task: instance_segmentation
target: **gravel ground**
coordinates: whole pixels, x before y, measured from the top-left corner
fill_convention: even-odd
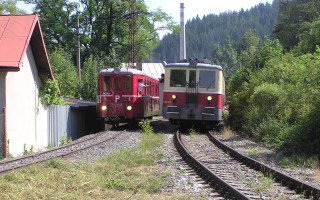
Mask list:
[[[264,163],[293,177],[300,180],[304,180],[307,183],[316,187],[320,188],[320,171],[319,166],[316,168],[301,167],[289,168],[283,168],[279,166],[280,162],[283,157],[283,153],[277,153],[258,144],[245,138],[235,135],[229,138],[226,138],[221,135],[215,135],[218,139],[227,145],[235,149],[245,155]]]
[[[111,130],[113,131],[108,131],[104,134],[106,134],[109,136],[106,138],[113,138],[111,137],[118,136],[113,139],[102,144],[86,150],[79,153],[75,153],[74,155],[68,157],[67,160],[73,162],[74,162],[80,159],[83,160],[90,162],[95,160],[103,156],[108,155],[115,152],[115,151],[123,149],[131,149],[135,147],[139,144],[140,140],[140,134],[141,134],[139,130],[135,131],[125,130]]]
[[[189,167],[181,158],[178,152],[176,152],[173,142],[173,137],[174,133],[178,130],[178,127],[171,124],[167,120],[162,120],[152,124],[156,134],[165,134],[165,142],[162,146],[157,149],[157,151],[163,153],[163,158],[157,161],[159,169],[159,173],[167,172],[171,175],[167,179],[168,183],[167,187],[163,188],[162,192],[167,193],[184,194],[190,196],[191,199],[220,199],[215,196],[219,196],[214,190],[207,185],[198,175],[196,175],[192,168]]]

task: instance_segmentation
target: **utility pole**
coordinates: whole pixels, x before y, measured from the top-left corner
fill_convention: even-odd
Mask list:
[[[76,38],[77,42],[77,54],[76,52],[77,56],[76,54],[77,66],[77,73],[80,81],[81,79],[81,71],[80,56],[80,39],[79,24],[79,14],[77,17],[77,40]]]
[[[184,13],[184,3],[180,3],[180,29],[181,27],[180,34],[180,60],[186,59],[186,47],[185,30]]]
[[[135,9],[136,7],[136,0],[128,0],[130,1],[129,10],[129,30],[130,34],[129,35],[130,39],[130,43],[129,47],[130,47],[129,53],[129,57],[130,61],[129,60],[129,65],[131,68],[135,68],[135,65],[133,64],[137,63],[136,59],[137,53],[136,40],[135,42],[136,32],[136,21],[135,17],[136,13]]]

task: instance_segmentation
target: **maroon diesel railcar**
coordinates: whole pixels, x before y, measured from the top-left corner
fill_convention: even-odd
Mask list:
[[[211,64],[211,61],[204,59],[200,60],[196,59],[187,59],[174,63],[164,63],[165,73],[163,99],[163,113],[164,117],[173,123],[182,125],[199,123],[204,125],[208,128],[213,128],[222,123],[225,98],[225,83],[223,69],[221,66]]]
[[[113,68],[109,69],[103,69],[98,74],[98,84],[97,105],[98,117],[105,120],[106,122],[114,127],[119,125],[119,123],[134,123],[146,118],[150,119],[154,116],[159,115],[159,111],[160,107],[159,102],[159,80],[148,75],[142,71],[136,69],[126,68]]]

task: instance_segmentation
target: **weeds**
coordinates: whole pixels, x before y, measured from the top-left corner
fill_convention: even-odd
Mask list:
[[[151,134],[153,133],[153,129],[150,124],[150,121],[145,119],[139,122],[139,126],[142,130],[143,133],[147,134]]]
[[[256,156],[261,154],[261,153],[258,149],[254,148],[250,149],[248,149],[247,154],[250,156]]]
[[[26,148],[26,144],[24,144],[24,149],[22,153],[24,155],[29,155],[33,153],[34,153],[34,147],[32,144],[29,150]]]
[[[255,183],[253,187],[254,187],[254,190],[258,193],[266,192],[267,190],[271,188],[273,182],[272,177],[269,177],[261,176],[258,181],[258,184]]]
[[[234,133],[230,128],[224,127],[222,131],[222,135],[224,139],[229,139],[234,137],[236,135]]]
[[[193,125],[192,128],[189,128],[188,131],[191,138],[195,138],[198,134],[198,132],[194,129]]]
[[[72,139],[69,137],[68,139],[66,136],[62,136],[60,139],[60,144],[61,146],[72,142]]]
[[[318,165],[318,159],[315,157],[310,157],[306,155],[293,155],[291,156],[287,156],[281,159],[281,160],[279,163],[279,164],[281,167],[285,167],[293,169],[301,167],[314,168],[316,168]]]

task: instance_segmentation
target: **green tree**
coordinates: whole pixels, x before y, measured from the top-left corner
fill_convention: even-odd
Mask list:
[[[238,61],[237,54],[236,50],[231,43],[231,40],[228,38],[225,43],[225,47],[223,49],[220,44],[216,45],[214,45],[214,53],[215,57],[213,60],[213,62],[220,65],[224,68],[225,76],[226,80],[227,80],[237,71],[238,65]]]
[[[98,61],[94,59],[92,58],[94,57],[89,57],[84,63],[84,68],[82,72],[80,84],[80,92],[79,90],[80,96],[81,98],[87,100],[94,101],[96,100],[97,88],[97,77],[98,71],[97,67],[98,65]]]
[[[122,62],[128,62],[128,51],[130,42],[129,19],[130,15],[129,10],[129,1],[115,0],[99,0],[95,1],[89,0],[80,0],[79,3],[60,0],[24,0],[24,2],[35,5],[34,12],[40,16],[42,29],[44,33],[44,38],[49,50],[53,50],[58,45],[64,48],[66,51],[71,52],[74,59],[76,54],[75,50],[76,42],[77,26],[76,22],[78,17],[80,22],[79,30],[80,34],[82,62],[86,61],[90,56],[101,57],[108,56],[111,51],[115,51],[118,56],[122,59]],[[157,29],[155,25],[158,22],[165,22],[165,26],[160,28],[174,28],[172,18],[161,10],[153,12],[149,12],[143,1],[139,0],[136,4],[134,15],[136,19],[135,23],[136,31],[135,44],[139,53],[138,60],[144,60],[152,53],[151,49],[158,44],[159,40]]]
[[[58,82],[58,85],[62,96],[65,97],[74,98],[79,96],[77,93],[79,85],[79,80],[76,72],[75,67],[73,64],[71,54],[65,51],[61,48],[58,48],[51,53],[49,53],[50,62],[53,73],[55,78]]]
[[[239,53],[239,63],[240,67],[244,67],[249,69],[253,69],[257,67],[256,56],[256,54],[259,49],[260,38],[254,34],[252,30],[250,30],[246,32],[243,37],[240,41],[237,49]]]
[[[246,115],[249,111],[250,107],[250,97],[254,92],[255,88],[255,84],[252,84],[252,77],[255,73],[259,73],[261,69],[265,68],[266,63],[267,63],[274,59],[278,59],[283,56],[282,47],[278,40],[272,41],[268,40],[259,45],[259,39],[252,32],[248,32],[243,38],[238,46],[241,47],[240,49],[238,62],[240,63],[236,73],[233,74],[230,79],[227,86],[227,103],[229,107],[230,114],[228,120],[229,125],[235,129],[244,129],[244,125],[247,121]],[[262,80],[271,78],[268,76]]]
[[[234,44],[240,40],[247,31],[251,29],[254,34],[262,40],[269,38],[273,38],[272,31],[277,18],[278,8],[278,4],[277,0],[274,0],[272,4],[267,3],[257,5],[248,10],[243,9],[237,12],[236,11],[232,12],[230,11],[218,14],[220,15],[211,14],[201,17],[197,16],[192,19],[187,21],[185,26],[186,30],[186,36],[187,58],[198,58],[207,57],[208,59],[216,61],[216,52],[215,47],[218,43],[222,49],[229,48],[226,39],[229,38],[234,50],[238,49]],[[168,62],[174,62],[179,60],[179,34],[173,33],[169,33],[163,37],[159,45],[155,48],[154,53],[153,60],[161,63],[164,59]]]
[[[56,46],[60,46],[67,52],[71,52],[75,56],[76,39],[75,35],[76,21],[76,12],[78,4],[75,2],[71,2],[63,0],[24,0],[25,3],[34,5],[34,13],[38,14],[41,21],[41,26],[46,46],[49,52],[55,50]]]
[[[18,0],[4,0],[0,1],[0,14],[25,14],[25,11],[18,8],[17,6]]]
[[[306,22],[302,24],[302,29],[306,30],[300,34],[300,40],[298,44],[293,50],[294,51],[296,55],[302,55],[308,53],[313,53],[315,52],[318,45],[320,45],[320,20],[315,20],[317,21],[310,22]]]
[[[101,58],[100,58],[95,57],[94,59],[92,55],[90,58],[85,61],[83,69],[80,83],[80,87],[79,91],[80,97],[86,100],[96,101],[97,89],[97,79],[98,73],[101,69],[114,68],[120,68],[121,66],[121,62],[115,52],[116,51],[112,51],[109,56]]]
[[[310,30],[310,26],[305,26],[305,23],[310,23],[319,18],[320,14],[319,12],[320,6],[319,2],[315,0],[280,0],[280,5],[277,23],[275,27],[273,32],[276,38],[280,41],[284,48],[284,49],[288,51],[294,48],[300,41],[300,35]]]
[[[276,40],[266,40],[261,48],[257,53],[257,60],[259,68],[263,68],[265,66],[266,62],[274,58],[280,58],[283,54],[283,48],[279,40],[275,39]]]

